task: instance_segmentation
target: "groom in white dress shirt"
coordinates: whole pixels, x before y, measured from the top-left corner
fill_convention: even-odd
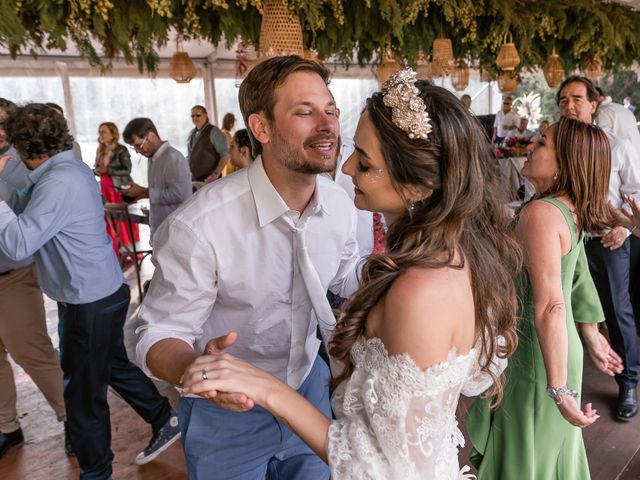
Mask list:
[[[251,166],[205,187],[169,217],[156,232],[154,240],[154,260],[156,264],[153,281],[140,311],[141,324],[137,354],[146,371],[178,385],[186,367],[205,351],[209,340],[216,338],[215,345],[274,374],[297,390],[330,417],[328,365],[318,356],[317,322],[299,266],[300,230],[305,232],[307,252],[323,289],[347,298],[357,289],[356,267],[358,255],[354,206],[342,188],[321,174],[335,169],[339,130],[336,107],[327,85],[329,74],[325,67],[295,56],[273,58],[257,65],[242,83],[239,96],[241,109],[257,158]],[[265,479],[329,479],[328,467],[277,419],[241,394],[219,394],[215,399],[181,398],[179,412],[190,479]]]

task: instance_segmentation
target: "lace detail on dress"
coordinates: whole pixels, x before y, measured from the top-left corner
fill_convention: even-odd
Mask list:
[[[337,418],[330,426],[328,437],[328,454],[333,480],[367,480],[390,479],[407,480],[472,478],[466,469],[460,470],[458,463],[458,447],[465,444],[454,415],[461,391],[472,375],[478,373],[478,349],[474,348],[464,355],[457,355],[455,348],[450,350],[447,360],[422,371],[407,353],[390,356],[380,338],[366,339],[362,336],[355,344],[351,354],[354,362],[354,371],[351,377],[339,386],[332,397],[332,405]],[[486,384],[486,378],[479,383]]]

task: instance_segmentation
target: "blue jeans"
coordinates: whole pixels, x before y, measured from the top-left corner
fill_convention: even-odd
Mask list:
[[[317,456],[293,433],[267,411],[258,406],[245,413],[237,413],[222,409],[201,398],[181,398],[179,412],[182,439],[190,480],[264,480],[267,473],[269,480],[329,480],[328,466]],[[329,369],[324,361],[318,356],[310,373],[297,391],[323,412],[327,417],[331,417],[330,403],[328,386],[330,378]]]
[[[118,393],[156,432],[169,420],[171,408],[167,399],[160,395],[152,381],[136,366],[129,361],[123,341],[123,327],[126,317],[130,299],[129,287],[124,283],[115,293],[91,303],[76,305],[58,303],[59,320],[63,325],[63,335],[60,340],[62,365],[65,381],[64,396],[72,445],[81,469],[80,478],[84,480],[101,480],[111,478],[113,454],[110,448],[111,440],[110,414],[107,399],[108,386],[112,386]]]

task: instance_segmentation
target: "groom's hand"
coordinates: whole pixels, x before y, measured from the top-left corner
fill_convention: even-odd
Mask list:
[[[232,346],[236,342],[237,338],[237,333],[232,331],[227,334],[227,335],[211,339],[206,343],[204,354],[209,355],[214,355],[217,353],[221,353],[227,348]]]

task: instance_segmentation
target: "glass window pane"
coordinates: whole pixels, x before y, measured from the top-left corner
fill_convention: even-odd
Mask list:
[[[72,94],[77,140],[81,147],[84,161],[92,167],[94,163],[97,144],[97,133],[100,123],[110,121],[116,124],[121,134],[128,122],[135,117],[148,117],[154,122],[161,138],[186,155],[187,150],[186,145],[188,135],[193,126],[190,117],[190,110],[193,105],[204,104],[204,91],[202,79],[195,79],[187,84],[179,84],[168,78],[156,78],[70,77],[70,85]],[[132,174],[136,182],[146,185],[146,159],[131,150],[133,169]]]
[[[234,78],[215,78],[215,92],[217,103],[217,107],[218,117],[217,122],[213,122],[219,127],[222,128],[222,118],[227,113],[233,113],[236,118],[235,130],[243,129],[245,126],[240,110],[238,101],[239,87],[236,87],[235,80]]]
[[[26,77],[4,77],[0,78],[0,96],[19,104],[34,102],[43,103],[52,102],[58,104],[64,109],[64,96],[60,77],[56,76],[46,76],[42,77],[32,76]]]

